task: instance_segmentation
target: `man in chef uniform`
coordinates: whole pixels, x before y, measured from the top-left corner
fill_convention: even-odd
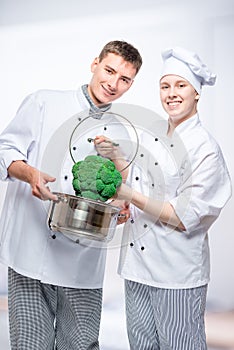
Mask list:
[[[106,250],[92,247],[92,244],[77,244],[59,232],[54,240],[47,224],[48,200],[56,200],[57,196],[48,187],[57,180],[52,175],[41,170],[41,166],[46,158],[47,146],[54,137],[58,129],[64,128],[64,136],[69,125],[69,133],[78,124],[83,111],[90,111],[95,115],[101,114],[111,109],[111,103],[122,96],[132,85],[133,81],[141,66],[142,60],[138,50],[124,41],[113,41],[106,44],[99,55],[91,64],[92,77],[90,83],[82,86],[76,91],[60,91],[40,90],[26,97],[18,110],[16,115],[0,136],[0,179],[8,182],[6,198],[0,222],[0,261],[9,267],[8,274],[9,318],[11,349],[28,349],[39,350],[54,349],[55,345],[57,350],[80,349],[78,350],[99,349],[98,339],[102,304],[102,291],[106,254]],[[52,148],[52,154],[57,158],[60,139]],[[70,129],[71,115],[73,124]]]
[[[160,79],[160,97],[162,105],[168,115],[168,119],[142,134],[140,142],[142,149],[129,179],[130,186],[122,184],[118,191],[118,198],[126,200],[130,204],[131,218],[125,225],[118,273],[125,279],[127,325],[130,349],[173,350],[207,350],[204,319],[207,289],[210,276],[210,267],[208,237],[208,230],[217,218],[231,195],[231,183],[228,171],[220,148],[216,141],[202,125],[197,110],[197,105],[203,85],[213,85],[216,78],[196,54],[185,49],[177,47],[163,51],[163,67]]]

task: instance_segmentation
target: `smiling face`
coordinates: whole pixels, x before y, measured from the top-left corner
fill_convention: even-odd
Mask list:
[[[95,58],[91,66],[91,70],[93,74],[92,78],[88,87],[88,91],[93,101],[96,105],[107,104],[121,97],[131,86],[134,78],[136,74],[136,70],[132,63],[126,61],[120,56],[112,53],[108,53],[100,62],[100,58]]]
[[[179,76],[175,75],[165,75],[160,81],[160,97],[163,108],[168,113],[169,117],[169,122],[174,128],[187,119],[193,116],[197,111],[197,102],[199,98],[198,94],[192,85],[186,80]]]

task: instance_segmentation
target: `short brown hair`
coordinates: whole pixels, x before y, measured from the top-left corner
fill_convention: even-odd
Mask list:
[[[124,41],[120,41],[116,40],[115,41],[111,41],[105,45],[99,55],[100,62],[104,58],[110,53],[113,53],[122,57],[128,62],[132,63],[134,67],[136,70],[136,74],[137,74],[142,64],[142,58],[140,54],[137,49],[130,44]]]

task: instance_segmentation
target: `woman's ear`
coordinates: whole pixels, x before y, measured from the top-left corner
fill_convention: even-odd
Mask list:
[[[198,93],[195,97],[195,100],[199,100],[200,96]]]

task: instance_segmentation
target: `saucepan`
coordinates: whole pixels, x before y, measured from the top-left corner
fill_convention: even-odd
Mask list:
[[[55,192],[59,200],[51,202],[48,215],[48,224],[50,229],[55,232],[59,231],[75,242],[79,244],[79,238],[83,236],[83,237],[105,242],[112,240],[117,224],[118,217],[123,216],[120,212],[121,208],[109,204],[67,194]],[[56,237],[56,234],[51,237]]]
[[[53,191],[57,196],[57,201],[51,201],[48,214],[48,227],[55,233],[51,236],[56,238],[56,231],[61,232],[69,238],[78,243],[81,236],[89,239],[107,242],[113,238],[117,224],[118,217],[126,215],[120,214],[121,208],[111,205],[111,202],[105,202],[93,200],[57,191]],[[81,147],[81,136],[87,133],[87,130],[92,130],[94,122],[99,123],[103,123],[103,129],[106,129],[105,113],[103,113],[102,119],[95,119],[95,114],[84,118],[77,124],[70,135],[69,142],[69,150],[72,161],[75,163],[79,160],[79,151]],[[126,166],[120,172],[125,170],[134,160],[137,154],[139,145],[137,132],[133,124],[124,117],[115,113],[106,113],[109,117],[113,115],[113,122],[112,127],[116,128],[123,118],[125,124],[130,130],[131,135],[137,139],[135,143],[130,140],[132,147],[130,146],[129,140],[121,140],[121,148],[129,152],[127,156],[128,161]],[[58,141],[53,139],[52,144],[61,144],[63,137]],[[88,138],[87,142],[91,142],[93,138]],[[60,169],[59,162],[56,168]],[[52,157],[55,165],[55,158]],[[50,173],[55,173],[55,171],[50,171]],[[47,161],[47,165],[51,163]],[[111,127],[109,122],[108,127]]]

